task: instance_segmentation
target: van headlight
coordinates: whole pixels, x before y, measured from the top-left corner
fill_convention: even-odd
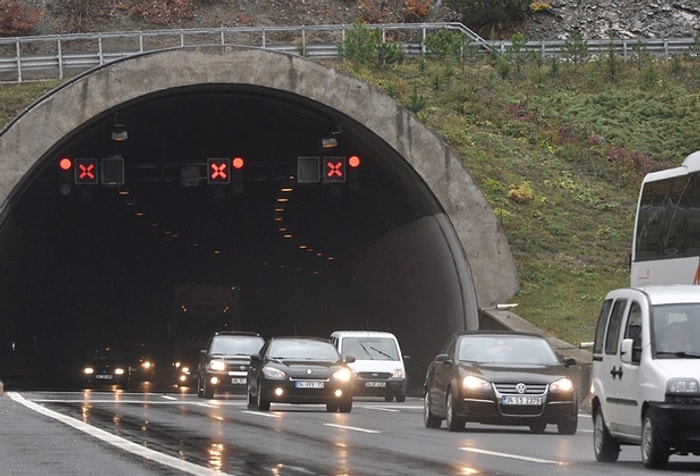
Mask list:
[[[666,394],[696,394],[700,393],[700,386],[697,379],[693,378],[672,378],[667,381],[666,390]]]
[[[403,379],[404,377],[404,373],[402,369],[395,369],[392,374],[392,378],[395,379]]]

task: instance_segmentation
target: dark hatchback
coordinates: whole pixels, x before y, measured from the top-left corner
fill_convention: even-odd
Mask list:
[[[217,332],[211,338],[206,349],[201,350],[198,370],[197,395],[201,398],[212,399],[217,391],[220,392],[227,391],[232,393],[245,394],[247,387],[247,378],[251,355],[258,352],[265,342],[263,337],[254,332],[234,331]]]
[[[332,343],[327,339],[312,337],[275,337],[268,340],[258,355],[253,355],[248,376],[248,408],[269,411],[271,402],[301,404],[325,404],[328,412],[350,412],[352,407],[352,370],[345,364],[355,359],[349,358],[344,361]]]
[[[578,414],[578,394],[567,369],[576,362],[571,358],[560,358],[544,337],[530,333],[476,331],[454,335],[431,363],[427,372],[424,391],[424,425],[429,428],[440,428],[443,419],[451,432],[463,430],[466,422],[499,425],[528,426],[533,433],[541,433],[545,431],[547,424],[556,424],[560,434],[574,434],[577,428]]]
[[[83,385],[90,387],[105,386],[114,386],[125,388],[130,385],[133,370],[133,366],[126,353],[116,347],[107,345],[94,348],[83,360],[80,370],[80,378]]]

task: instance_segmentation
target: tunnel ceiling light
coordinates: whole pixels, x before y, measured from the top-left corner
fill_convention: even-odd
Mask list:
[[[126,125],[115,123],[112,130],[111,137],[112,141],[117,142],[125,142],[128,138],[128,132],[125,126]]]
[[[338,142],[336,138],[334,137],[323,137],[321,140],[321,145],[323,149],[328,149],[335,148],[338,146]]]

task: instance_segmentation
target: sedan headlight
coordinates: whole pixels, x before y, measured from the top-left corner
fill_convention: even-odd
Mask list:
[[[338,370],[332,375],[335,380],[338,380],[344,382],[351,380],[352,376],[352,372],[348,369],[343,368],[343,369]]]
[[[573,382],[568,378],[560,378],[550,384],[550,391],[553,393],[561,392],[562,393],[571,392],[573,389]]]
[[[94,373],[94,369],[91,367],[86,367],[83,369],[83,373],[87,375],[92,375]]]
[[[126,371],[122,368],[116,368],[114,371],[115,375],[123,375],[125,372]]]
[[[274,367],[266,366],[262,368],[262,372],[265,377],[269,379],[277,380],[281,380],[286,378],[286,373],[283,371]]]
[[[485,379],[472,375],[468,375],[462,379],[462,386],[464,390],[473,391],[491,391],[491,383]]]
[[[211,370],[218,371],[224,371],[225,369],[225,365],[224,361],[220,360],[213,360],[209,363],[209,367]]]
[[[700,387],[697,379],[693,378],[672,378],[668,380],[666,387],[666,394],[696,394],[700,393]]]

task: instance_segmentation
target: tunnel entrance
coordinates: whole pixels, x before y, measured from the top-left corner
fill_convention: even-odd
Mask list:
[[[1,379],[34,375],[42,383],[50,375],[55,386],[76,371],[78,356],[94,346],[147,344],[167,366],[180,329],[198,329],[208,333],[223,326],[258,332],[264,336],[295,334],[325,336],[338,329],[369,329],[395,332],[409,358],[409,386],[419,387],[428,363],[449,333],[477,326],[475,290],[465,253],[452,221],[434,191],[392,143],[357,118],[306,95],[267,85],[220,81],[193,81],[189,84],[157,88],[119,100],[109,99],[93,112],[82,110],[85,119],[54,136],[9,193],[0,230],[0,258],[4,296],[0,303],[3,331],[0,344]],[[183,289],[200,289],[200,295],[183,301]],[[243,159],[243,169],[233,170],[233,159]],[[69,159],[71,166],[62,171],[61,160]],[[11,143],[0,135],[0,149]]]

